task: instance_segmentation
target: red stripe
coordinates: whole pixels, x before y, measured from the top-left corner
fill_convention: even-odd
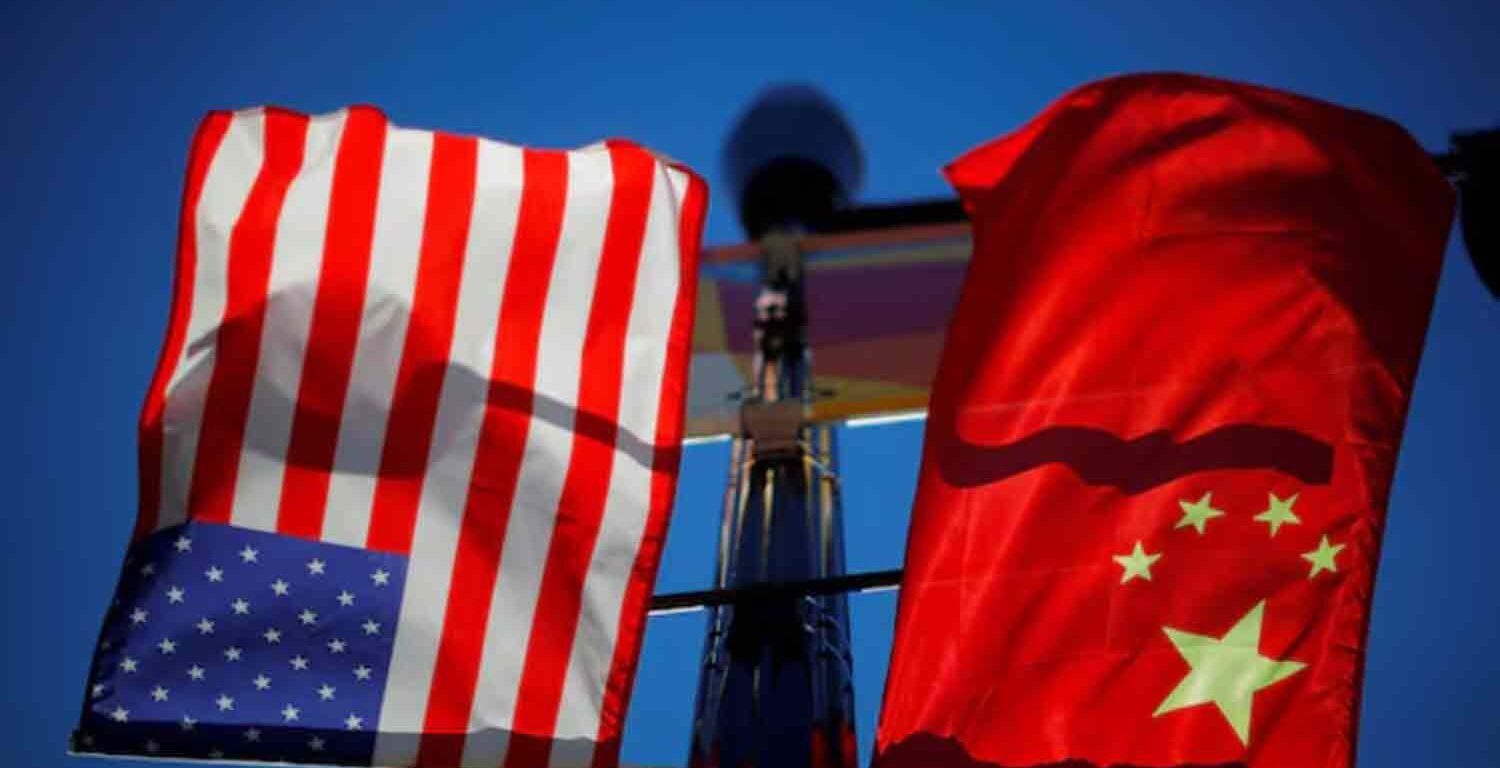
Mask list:
[[[570,461],[558,505],[556,521],[545,563],[511,730],[522,738],[512,741],[505,766],[546,766],[551,751],[548,739],[554,732],[579,617],[583,589],[606,504],[615,455],[627,328],[632,307],[654,177],[655,160],[640,148],[610,145],[614,187],[597,280],[583,345],[578,404]]]
[[[230,125],[232,114],[225,112],[214,112],[206,116],[199,126],[191,146],[180,217],[173,296],[164,344],[143,407],[139,423],[139,507],[133,538],[140,538],[155,530],[159,518],[161,499],[163,436],[162,421],[167,387],[182,353],[194,295],[197,261],[196,227],[198,206],[208,169]]]
[[[485,634],[504,536],[518,480],[530,422],[543,314],[561,230],[567,190],[567,154],[527,150],[524,156],[524,184],[517,228],[501,304],[489,390],[458,539],[454,565],[417,762],[421,766],[451,766],[460,764],[465,740],[452,736],[466,731],[477,681]]]
[[[473,204],[477,166],[477,140],[435,133],[425,216],[413,304],[389,416],[373,504],[367,546],[372,549],[405,554],[410,549],[445,367],[449,356]]]
[[[310,539],[321,536],[328,489],[344,402],[348,388],[365,296],[387,122],[377,110],[357,106],[348,112],[335,163],[323,258],[287,454],[277,522],[277,531]]]
[[[606,684],[593,768],[614,768],[618,765],[621,736],[646,620],[647,605],[667,533],[668,514],[674,495],[680,460],[687,379],[686,371],[696,309],[696,280],[701,236],[707,204],[706,188],[700,179],[688,172],[689,184],[682,206],[679,225],[680,276],[658,410],[650,506],[641,543],[624,598],[615,648]]]
[[[227,300],[224,316],[217,333],[213,370],[208,388],[189,498],[189,515],[203,521],[227,523],[231,516],[239,460],[259,355],[276,231],[287,189],[302,165],[308,117],[270,108],[265,113],[265,159],[232,232],[229,242]]]

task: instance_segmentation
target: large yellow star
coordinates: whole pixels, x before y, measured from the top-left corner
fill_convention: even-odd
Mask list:
[[[1282,524],[1288,523],[1295,524],[1301,524],[1300,518],[1291,510],[1298,497],[1297,493],[1284,500],[1271,493],[1267,510],[1255,516],[1252,520],[1269,523],[1270,529],[1270,536],[1274,537]]]
[[[1317,549],[1300,555],[1312,564],[1308,578],[1311,579],[1324,570],[1335,573],[1338,571],[1335,559],[1338,554],[1345,548],[1344,544],[1331,544],[1327,536],[1323,534]]]
[[[1302,670],[1306,664],[1293,660],[1276,660],[1260,655],[1259,646],[1265,603],[1264,599],[1252,608],[1220,639],[1166,627],[1162,628],[1191,669],[1153,713],[1155,718],[1173,711],[1208,703],[1215,705],[1243,744],[1248,746],[1254,693]]]
[[[1124,584],[1137,577],[1150,581],[1151,577],[1150,567],[1163,556],[1159,553],[1149,554],[1144,551],[1141,541],[1137,540],[1131,553],[1127,555],[1116,555],[1111,558],[1124,569],[1120,583]]]
[[[1194,502],[1179,500],[1179,505],[1183,511],[1183,517],[1175,524],[1174,529],[1178,529],[1191,526],[1201,535],[1204,535],[1206,522],[1210,519],[1223,516],[1224,512],[1211,506],[1211,492],[1206,492],[1198,501]]]

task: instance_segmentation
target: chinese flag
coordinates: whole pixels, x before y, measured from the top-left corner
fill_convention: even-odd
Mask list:
[[[1378,117],[1263,88],[1176,74],[1111,79],[1071,92],[1020,131],[969,152],[946,169],[974,220],[975,250],[934,386],[877,750],[879,766],[1351,766],[1354,758],[1365,639],[1389,487],[1451,218],[1454,195],[1424,151],[1399,127]]]

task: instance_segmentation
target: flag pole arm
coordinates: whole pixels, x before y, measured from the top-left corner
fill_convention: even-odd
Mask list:
[[[806,596],[837,594],[847,592],[859,592],[899,587],[903,572],[900,568],[823,578],[759,584],[743,587],[691,591],[654,595],[649,609],[652,614],[667,613],[787,595]]]
[[[1478,275],[1493,297],[1500,299],[1500,224],[1500,150],[1500,127],[1491,129],[1453,134],[1448,152],[1433,154],[1433,160],[1459,191],[1460,227],[1465,246]]]
[[[1500,127],[1483,130],[1453,133],[1447,151],[1431,153],[1432,161],[1460,193],[1460,225],[1463,240],[1480,279],[1494,297],[1500,298],[1500,225],[1500,152]],[[935,198],[888,204],[858,205],[829,210],[809,222],[808,231],[820,234],[836,234],[892,228],[965,222],[968,217],[956,199]]]

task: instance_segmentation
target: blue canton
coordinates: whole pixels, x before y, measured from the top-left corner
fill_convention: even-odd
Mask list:
[[[150,756],[369,765],[393,645],[407,561],[401,556],[215,524],[187,523],[140,540],[130,549],[92,667],[82,722],[73,739],[75,751]]]

